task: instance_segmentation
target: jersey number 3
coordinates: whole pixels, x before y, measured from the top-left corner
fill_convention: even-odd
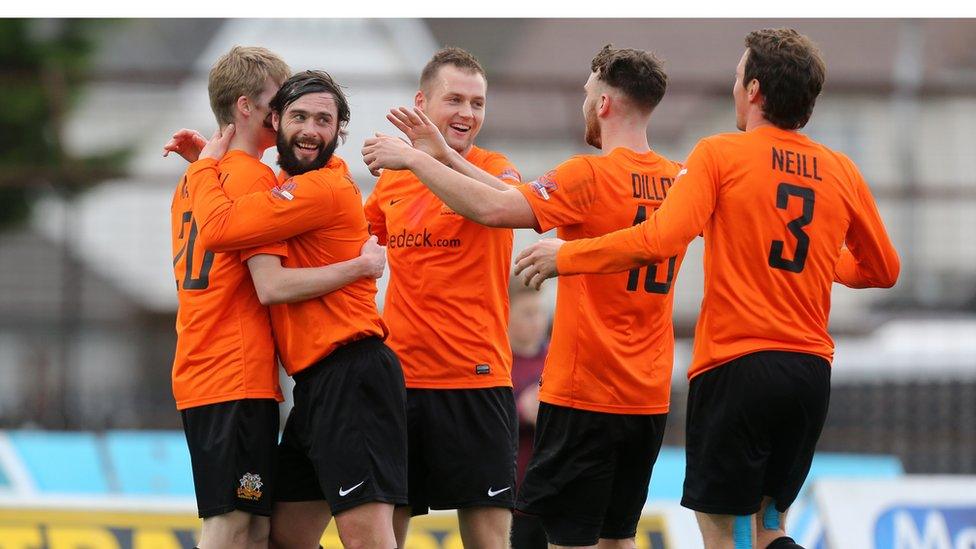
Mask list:
[[[193,278],[193,263],[195,243],[198,230],[196,223],[192,216],[192,212],[187,211],[182,213],[180,239],[184,238],[184,233],[187,223],[190,223],[190,229],[186,244],[173,260],[174,265],[185,255],[185,273],[182,288],[186,290],[199,290],[209,288],[209,275],[214,259],[214,252],[205,250],[198,278]]]
[[[781,240],[772,241],[768,261],[770,267],[797,273],[803,272],[808,252],[810,240],[808,235],[803,231],[803,227],[809,224],[813,218],[815,202],[815,194],[813,189],[789,184],[784,182],[779,184],[777,188],[776,205],[779,209],[786,209],[791,195],[802,199],[802,215],[786,224],[787,228],[797,241],[794,257],[788,260],[783,257],[785,243]]]
[[[656,282],[658,264],[647,265],[643,287],[645,292],[659,294],[668,294],[671,288],[674,276],[676,261],[676,255],[668,259],[668,270],[665,282]],[[636,292],[638,288],[640,273],[641,269],[630,269],[627,286],[627,291]],[[633,226],[643,222],[647,219],[647,210],[645,205],[639,205]]]

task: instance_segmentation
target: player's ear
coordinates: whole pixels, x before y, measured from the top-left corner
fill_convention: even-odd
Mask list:
[[[418,90],[415,95],[415,101],[414,105],[422,110],[426,110],[426,99],[424,94],[422,90]]]
[[[241,95],[237,100],[236,105],[239,112],[246,116],[250,115],[251,108],[249,99],[245,96]]]
[[[753,79],[748,83],[747,90],[747,96],[750,103],[761,101],[762,97],[761,92],[761,87],[759,82],[757,79]]]
[[[279,112],[272,110],[271,115],[271,120],[272,126],[276,132],[279,131],[280,119]]]
[[[598,116],[603,117],[607,116],[610,110],[612,99],[609,94],[603,93],[605,94],[601,94],[597,108],[597,112]]]

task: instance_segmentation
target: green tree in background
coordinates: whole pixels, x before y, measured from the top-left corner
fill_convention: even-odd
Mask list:
[[[78,95],[88,69],[94,44],[94,32],[114,23],[92,20],[59,20],[1,19],[0,24],[0,230],[23,221],[29,212],[30,189],[43,186],[52,187],[66,193],[72,193],[119,173],[127,152],[118,151],[91,157],[77,158],[67,155],[61,141],[61,128],[68,111]]]

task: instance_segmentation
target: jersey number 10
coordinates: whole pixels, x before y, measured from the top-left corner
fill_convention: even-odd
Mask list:
[[[643,287],[645,292],[659,294],[668,294],[671,288],[674,276],[677,256],[671,256],[668,261],[668,269],[666,281],[662,283],[656,281],[658,264],[651,264],[646,267],[644,282]],[[627,287],[627,291],[636,292],[638,287],[641,268],[629,270]],[[647,211],[645,205],[639,205],[633,224],[634,225],[644,222],[647,218]]]

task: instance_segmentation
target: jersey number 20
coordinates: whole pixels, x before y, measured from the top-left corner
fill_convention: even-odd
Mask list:
[[[180,251],[174,259],[174,265],[178,262],[181,257],[185,255],[185,273],[182,286],[184,290],[197,290],[209,288],[209,275],[214,259],[214,253],[210,251],[205,250],[203,257],[198,278],[193,278],[193,260],[195,243],[198,230],[195,220],[192,217],[192,212],[188,211],[182,213],[181,221],[182,221],[181,231],[179,237],[181,240],[184,236],[184,232],[187,223],[190,223],[190,229],[186,244]]]

